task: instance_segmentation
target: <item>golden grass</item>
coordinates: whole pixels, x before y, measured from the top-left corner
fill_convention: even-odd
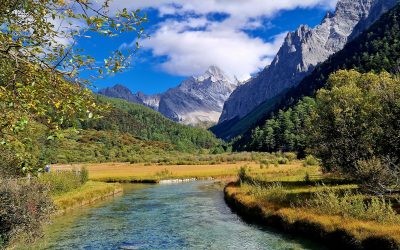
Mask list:
[[[214,177],[212,178],[231,176],[236,176],[240,167],[246,165],[250,169],[251,173],[258,174],[263,174],[272,176],[282,172],[288,173],[281,176],[286,178],[289,174],[298,171],[303,168],[301,161],[294,161],[285,165],[271,166],[267,168],[260,168],[260,164],[254,161],[254,162],[225,163],[214,165],[159,165],[119,163],[105,163],[62,165],[60,165],[53,167],[57,170],[65,170],[78,169],[85,166],[89,172],[89,177],[91,180],[102,181],[156,181],[162,179],[200,178]],[[165,170],[166,168],[170,174],[167,176],[160,176],[160,173]],[[303,178],[304,174],[302,172],[295,178]]]
[[[225,192],[226,196],[245,206],[247,209],[258,208],[258,211],[262,211],[262,216],[264,217],[277,216],[281,218],[290,226],[297,222],[305,222],[318,225],[320,229],[326,233],[331,233],[339,230],[343,230],[360,242],[368,238],[375,237],[389,239],[393,239],[400,246],[400,224],[385,224],[372,221],[365,221],[333,215],[324,215],[318,214],[309,209],[283,206],[264,200],[260,200],[250,194],[246,188],[230,185],[225,188]]]
[[[69,192],[59,195],[53,197],[56,208],[58,212],[68,210],[77,207],[87,205],[93,203],[98,200],[104,199],[105,197],[112,196],[118,193],[122,192],[122,188],[120,184],[112,183],[107,183],[99,182],[89,181],[81,187]]]

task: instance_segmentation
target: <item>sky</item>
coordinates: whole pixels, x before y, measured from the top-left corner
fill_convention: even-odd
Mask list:
[[[288,31],[292,31],[302,24],[306,24],[312,27],[320,23],[327,11],[333,11],[337,0],[165,0],[114,0],[111,8],[115,10],[125,8],[132,10],[139,8],[147,15],[149,21],[143,25],[148,38],[139,41],[141,47],[132,60],[131,67],[124,72],[98,80],[94,84],[96,89],[122,84],[126,86],[134,92],[139,91],[149,94],[161,93],[169,88],[176,86],[187,77],[205,72],[209,66],[215,65],[221,68],[228,76],[242,80],[246,80],[261,70],[271,62],[279,49]],[[79,45],[89,54],[100,60],[107,57],[112,50],[128,48],[134,45],[136,39],[134,33],[127,33],[117,37],[109,38],[102,36],[97,36],[81,41]]]

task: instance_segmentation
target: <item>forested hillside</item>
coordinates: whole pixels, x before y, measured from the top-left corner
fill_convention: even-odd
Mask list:
[[[354,40],[346,45],[344,49],[330,57],[328,60],[317,67],[310,76],[306,77],[298,86],[289,90],[273,103],[264,103],[257,109],[249,116],[259,116],[257,124],[246,131],[241,138],[235,141],[234,145],[234,149],[238,150],[247,149],[257,149],[258,146],[254,143],[254,133],[252,137],[254,127],[263,127],[267,123],[271,123],[268,119],[274,118],[274,114],[278,114],[282,110],[287,110],[297,104],[299,100],[306,96],[314,96],[317,90],[325,86],[328,78],[330,74],[341,69],[355,69],[361,73],[370,72],[380,72],[385,71],[394,74],[400,73],[400,4],[393,9],[385,14],[376,23]],[[282,145],[276,145],[277,148],[283,149],[287,146]],[[264,151],[267,148],[263,147]]]
[[[166,118],[159,113],[147,107],[118,99],[109,98],[101,96],[96,96],[96,102],[100,105],[111,105],[110,109],[102,118],[83,121],[76,120],[74,125],[80,129],[68,129],[61,132],[59,138],[50,142],[46,142],[42,154],[49,162],[56,163],[87,162],[126,161],[134,161],[139,158],[143,159],[148,156],[155,155],[161,155],[167,152],[175,151],[180,152],[195,152],[203,150],[220,150],[222,142],[216,138],[212,133],[204,129],[196,128],[179,124],[172,121]]]
[[[210,132],[202,129],[179,124],[168,119],[159,113],[145,106],[132,103],[119,99],[108,98],[101,96],[97,96],[97,102],[105,104],[111,104],[112,108],[102,119],[94,120],[82,124],[82,129],[108,130],[128,133],[140,139],[169,143],[176,146],[178,150],[183,150],[187,151],[195,149],[206,148],[212,148],[221,142]]]

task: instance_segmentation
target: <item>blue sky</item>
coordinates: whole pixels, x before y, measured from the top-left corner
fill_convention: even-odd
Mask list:
[[[145,31],[150,37],[140,42],[142,47],[133,59],[131,68],[122,73],[96,81],[95,85],[98,89],[119,84],[123,84],[135,92],[141,91],[147,94],[159,93],[177,85],[188,76],[201,74],[211,65],[217,65],[230,76],[244,80],[259,71],[271,61],[282,43],[286,33],[295,29],[303,23],[313,27],[320,22],[328,10],[333,10],[335,0],[282,0],[278,1],[252,0],[196,0],[192,1],[180,0],[136,0],[115,0],[115,9],[125,7],[133,9],[140,8],[147,14],[149,22],[144,25]],[[90,39],[81,40],[79,46],[100,61],[111,52],[121,46],[129,47],[135,40],[135,34],[128,33],[118,37],[110,38],[94,36]]]

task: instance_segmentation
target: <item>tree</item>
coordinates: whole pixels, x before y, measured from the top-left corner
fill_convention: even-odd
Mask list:
[[[317,94],[316,101],[316,114],[312,123],[311,143],[315,154],[322,159],[323,167],[328,171],[337,171],[358,180],[364,186],[369,186],[369,191],[378,192],[383,192],[399,186],[400,142],[399,120],[400,116],[400,79],[387,73],[376,74],[372,73],[362,74],[350,69],[350,71],[339,71],[331,75],[328,81],[328,87],[320,90]]]
[[[13,153],[19,159],[14,159],[15,164],[21,167],[31,165],[36,161],[27,162],[30,147],[33,142],[21,132],[34,123],[43,123],[49,128],[49,139],[54,138],[55,132],[62,127],[71,126],[71,120],[75,120],[93,118],[102,108],[97,105],[91,93],[87,88],[90,83],[90,79],[80,79],[79,71],[92,71],[91,77],[100,77],[106,73],[115,73],[121,71],[127,66],[134,51],[116,51],[104,60],[104,65],[98,65],[94,58],[84,54],[77,46],[77,40],[87,38],[91,35],[98,34],[106,36],[116,36],[122,32],[131,31],[136,32],[138,39],[142,34],[141,24],[147,18],[139,16],[139,11],[128,12],[128,10],[112,11],[110,0],[104,1],[100,4],[91,0],[3,0],[0,4],[0,20],[1,24],[0,43],[0,107],[2,111],[0,115],[0,141],[3,153],[5,149],[13,151],[23,148],[23,154]],[[26,169],[35,168],[38,166],[30,166]],[[0,154],[1,161],[4,155]]]

